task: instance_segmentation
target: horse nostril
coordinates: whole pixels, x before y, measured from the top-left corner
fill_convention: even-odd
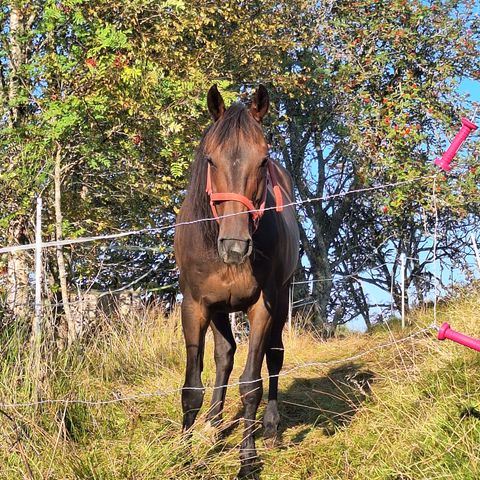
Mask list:
[[[241,255],[245,255],[247,251],[248,247],[248,242],[240,241],[234,241],[230,246],[229,251],[232,253]]]
[[[219,253],[221,257],[225,263],[232,263],[239,264],[243,262],[250,254],[252,249],[251,244],[251,240],[223,239],[219,239],[218,245]]]

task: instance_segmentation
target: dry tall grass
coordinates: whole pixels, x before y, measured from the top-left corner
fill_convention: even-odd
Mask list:
[[[480,479],[480,354],[449,342],[439,343],[431,332],[384,348],[378,346],[411,334],[432,322],[432,312],[412,316],[413,325],[405,333],[384,327],[368,335],[353,334],[323,343],[303,332],[285,333],[286,360],[281,385],[280,409],[282,418],[280,437],[274,446],[257,441],[263,462],[261,479]],[[180,388],[183,380],[184,348],[178,316],[165,318],[148,309],[140,317],[107,320],[98,335],[80,350],[60,356],[48,362],[48,371],[42,382],[43,398],[76,399],[111,399],[148,394],[142,398],[103,405],[57,403],[31,407],[2,407],[0,411],[0,478],[5,479],[222,479],[234,478],[239,466],[238,456],[240,403],[237,386],[229,389],[225,412],[226,435],[218,442],[205,423],[205,413],[214,380],[212,339],[208,337],[204,377],[207,392],[205,407],[195,427],[192,444],[186,444],[181,435]],[[0,394],[2,403],[23,402],[31,398],[31,380],[28,369],[28,349],[24,345],[25,333],[19,329],[3,332]],[[455,329],[480,337],[480,296],[474,291],[444,306],[439,313],[439,321],[448,320]],[[231,383],[237,382],[245,361],[246,344],[241,344],[238,351]],[[306,364],[344,359],[371,349],[370,353],[354,360],[319,367]]]

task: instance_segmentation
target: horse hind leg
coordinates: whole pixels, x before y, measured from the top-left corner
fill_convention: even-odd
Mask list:
[[[208,419],[212,426],[218,427],[221,422],[227,387],[230,375],[233,368],[234,356],[236,349],[236,344],[234,339],[229,321],[228,313],[217,313],[212,317],[211,326],[213,332],[215,349],[214,350],[214,357],[216,365],[216,375],[215,386],[212,397],[211,406],[208,413]]]
[[[183,431],[188,431],[193,424],[203,402],[204,390],[201,379],[201,375],[203,368],[203,361],[205,340],[205,336],[209,321],[206,310],[197,302],[187,297],[182,301],[182,324],[186,347],[187,355],[187,360],[185,378],[185,382],[182,391]]]
[[[273,320],[269,343],[266,350],[266,358],[269,375],[269,386],[268,401],[263,420],[264,430],[264,437],[275,439],[277,436],[280,420],[280,416],[278,410],[278,400],[277,402],[279,374],[282,368],[284,359],[284,348],[282,338],[282,333],[288,312],[288,295],[280,294],[279,299]]]

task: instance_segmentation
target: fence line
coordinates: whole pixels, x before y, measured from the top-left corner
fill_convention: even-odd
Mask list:
[[[316,283],[320,282],[331,281],[341,280],[350,278],[354,278],[364,270],[357,270],[356,272],[349,274],[345,274],[337,273],[337,277],[323,278],[313,278],[309,280],[305,280],[292,282],[292,286],[299,285],[303,285]],[[369,267],[364,268],[370,270],[375,270],[382,267],[392,265],[394,262],[386,262],[377,266]]]
[[[308,280],[299,281],[295,281],[290,284],[294,288],[298,285],[310,285],[327,281],[338,282],[351,278],[363,281],[358,276],[364,271],[376,270],[385,266],[390,266],[394,264],[394,261],[390,262],[386,262],[376,266],[366,267],[362,270],[358,270],[350,274],[345,274],[339,273],[335,276],[324,278],[312,278]],[[127,291],[137,283],[154,271],[154,269],[153,268],[123,286],[116,289],[103,291],[96,296],[96,298],[100,299],[106,296]],[[138,292],[142,294],[170,288],[173,286],[171,285],[163,285],[156,288],[140,288],[136,290],[132,288],[133,291]],[[42,303],[44,307],[49,309],[64,306],[64,302],[51,302],[47,300]],[[16,306],[24,306],[35,307],[35,300],[32,298],[31,302],[19,303],[15,303]],[[85,303],[85,299],[70,300],[68,305],[77,305]],[[304,298],[293,302],[294,307],[298,307],[297,303],[310,299],[310,297],[306,297]],[[425,263],[433,263],[431,260]]]
[[[63,302],[57,302],[51,303],[47,300],[42,301],[42,309],[50,310],[58,307],[62,307],[66,304]],[[20,307],[31,307],[33,310],[35,306],[35,302],[32,298],[32,302],[16,303],[15,302],[15,306]],[[86,304],[86,299],[78,299],[67,302],[70,306]],[[109,292],[111,291],[104,291],[93,299],[99,299],[103,298],[107,296],[111,293],[116,293],[115,291]],[[148,289],[143,292],[145,293],[154,292],[160,289]],[[0,305],[3,305],[7,302],[5,302]]]
[[[291,303],[291,307],[294,308],[298,309],[305,306],[316,304],[318,303],[318,300],[314,299],[310,298],[312,297],[307,298],[309,297]]]
[[[358,270],[349,274],[343,274],[340,272],[331,277],[319,278],[311,278],[307,280],[297,281],[292,282],[291,285],[294,289],[296,285],[312,285],[316,283],[327,282],[327,281],[338,282],[351,278],[364,281],[358,276],[366,271],[369,272],[387,266],[392,266],[396,262],[393,260],[389,262],[385,262],[375,266],[364,266],[364,270]],[[134,291],[143,294],[156,291],[169,289],[173,285],[164,285],[154,288],[140,288],[136,290],[132,287],[150,274],[156,270],[152,268],[121,287],[116,289],[103,291],[95,297],[99,299],[106,296],[127,291],[131,288]],[[64,302],[52,302],[47,300],[43,302],[44,307],[49,309],[64,306]],[[16,306],[24,306],[35,307],[35,301],[32,297],[31,301],[23,303],[15,303]],[[77,305],[85,303],[85,299],[70,300],[68,305]],[[300,302],[310,299],[310,297],[306,297],[292,303],[297,308]],[[425,264],[434,264],[433,260],[425,260]],[[417,260],[417,258],[405,256],[409,260]],[[422,276],[414,275],[415,277],[423,278]],[[83,293],[88,295],[88,291]],[[32,270],[28,269],[29,273]],[[161,270],[164,271],[171,271],[169,270]]]
[[[217,218],[200,218],[192,221],[188,221],[157,227],[134,230],[110,234],[46,242],[39,240],[42,231],[38,229],[36,243],[21,245],[7,246],[0,249],[0,254],[11,253],[21,251],[36,250],[38,271],[41,263],[39,257],[43,248],[80,244],[98,241],[120,239],[128,236],[144,234],[155,234],[182,226],[186,226],[209,221],[217,221]],[[309,362],[298,364],[278,374],[265,376],[269,379],[289,376],[302,369],[309,368],[323,368],[354,361],[388,347],[405,343],[433,330],[438,330],[436,309],[438,284],[435,288],[434,311],[434,320],[432,324],[398,340],[394,338],[389,342],[381,344],[349,357],[321,362]],[[170,389],[121,396],[114,394],[114,398],[106,399],[64,399],[56,398],[14,403],[0,403],[0,408],[14,408],[31,407],[50,404],[58,404],[66,406],[70,404],[81,404],[89,406],[99,406],[164,396],[181,392],[184,388],[179,387]],[[435,221],[433,253],[433,260],[429,261],[434,267],[434,277],[436,278],[437,249],[438,207],[435,192],[438,173],[431,175],[421,176],[408,180],[352,190],[345,192],[315,197],[283,204],[283,207],[299,206],[309,203],[341,198],[351,195],[387,189],[418,182],[429,179],[433,179],[433,202],[435,213]],[[233,387],[248,384],[255,384],[263,379],[259,378],[251,381],[239,381],[218,386],[194,387],[186,387],[190,390],[213,391],[220,388]],[[100,297],[109,293],[119,292],[128,288],[148,275],[152,269],[129,284],[111,292],[106,292]],[[248,214],[259,211],[254,209],[241,212],[219,216],[219,219]],[[293,282],[292,285],[306,284],[336,279],[316,279],[299,282]],[[36,309],[41,308],[38,291],[34,302]],[[402,290],[402,326],[404,326],[403,299],[404,293]],[[472,233],[472,239],[478,261],[478,250],[476,249],[475,238]],[[355,278],[357,273],[341,276],[341,278]],[[60,306],[64,303],[47,304],[48,307]],[[386,263],[369,269],[380,268],[391,263]],[[405,257],[403,253],[402,272],[405,267]],[[271,210],[279,207],[273,206],[264,209]],[[68,303],[81,303],[81,300]],[[37,228],[39,223],[37,215]]]
[[[61,399],[46,399],[34,401],[13,403],[0,403],[0,408],[5,409],[9,409],[29,407],[51,404],[60,404],[66,406],[72,404],[80,404],[90,406],[100,406],[144,399],[149,398],[166,396],[181,392],[183,387],[175,388],[122,396],[118,395],[110,399],[71,399],[67,398]],[[397,346],[433,330],[438,330],[437,326],[432,324],[400,339],[393,338],[392,341],[381,344],[359,353],[346,358],[338,359],[322,362],[309,362],[298,364],[285,371],[275,375],[269,375],[264,378],[269,379],[289,376],[293,373],[305,368],[324,368],[357,360],[364,357],[369,354],[393,345]],[[246,384],[254,384],[264,379],[259,378],[251,381],[238,381],[231,383],[218,386],[188,387],[188,390],[212,391],[222,388],[234,387]]]
[[[210,221],[217,221],[217,218],[202,218],[196,220],[188,221],[157,227],[147,228],[97,236],[81,237],[74,239],[66,239],[58,241],[43,242],[40,247],[44,248],[71,245],[104,240],[112,240],[140,234],[156,234],[174,228]],[[416,177],[412,179],[369,187],[352,190],[345,192],[300,200],[281,205],[284,207],[297,206],[309,203],[339,198],[355,194],[381,190],[414,183],[429,179],[434,179],[439,174]],[[17,245],[0,248],[0,254],[31,250],[35,249],[35,243],[31,244]],[[217,217],[220,219],[257,212],[257,209],[224,215]],[[264,211],[275,210],[278,206],[266,207]]]
[[[92,406],[97,406],[167,395],[183,391],[181,387],[172,389],[121,396],[116,396],[110,399],[46,399],[28,402],[8,403],[0,403],[0,408],[15,408],[35,406],[50,404],[82,404]],[[301,369],[315,367],[327,367],[357,360],[375,351],[394,345],[401,344],[420,336],[433,329],[438,329],[436,322],[436,312],[434,307],[434,322],[429,326],[398,340],[394,339],[391,341],[366,350],[350,357],[323,362],[312,362],[299,364],[277,375],[270,375],[265,378],[271,378],[288,376]],[[433,260],[434,268],[436,263],[437,230],[438,222],[437,200],[435,194],[435,185],[436,175],[431,175],[400,182],[350,191],[323,197],[313,198],[301,201],[288,203],[284,207],[296,205],[333,198],[342,197],[351,194],[372,191],[408,184],[418,181],[434,178],[433,197],[435,212],[435,228],[434,235]],[[66,240],[58,242],[45,242],[40,244],[40,248],[82,243],[100,240],[118,238],[141,233],[155,233],[182,225],[188,225],[208,221],[217,221],[213,218],[206,218],[155,228],[151,228],[126,232],[115,234]],[[200,390],[214,390],[220,388],[231,387],[258,382],[262,379],[258,379],[248,382],[239,381],[232,383],[214,387],[189,387],[189,389]],[[7,253],[22,250],[29,250],[38,248],[38,244],[32,244],[1,248],[0,253]],[[318,281],[323,281],[327,279],[318,279],[301,282],[297,282],[293,284],[311,283]],[[219,218],[251,213],[252,210],[224,216]],[[351,274],[346,277],[354,277],[356,274]],[[437,292],[435,292],[435,305],[437,298]],[[46,305],[52,307],[62,304]],[[277,207],[270,207],[265,210],[270,210]],[[372,268],[379,268],[385,264]]]

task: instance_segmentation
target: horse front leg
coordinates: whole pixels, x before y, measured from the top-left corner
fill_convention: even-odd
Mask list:
[[[193,299],[189,296],[185,296],[181,306],[182,324],[186,347],[187,360],[186,365],[185,382],[182,391],[183,431],[189,430],[193,424],[203,402],[204,392],[201,376],[203,369],[203,361],[205,340],[205,336],[209,321],[208,313],[205,307]]]
[[[217,313],[212,316],[212,320],[210,325],[213,331],[215,348],[214,353],[214,357],[216,365],[216,375],[215,386],[212,397],[211,406],[208,415],[208,419],[213,426],[218,426],[221,422],[228,381],[233,367],[236,344],[232,332],[228,314],[226,313]]]
[[[263,388],[261,376],[261,371],[265,350],[266,343],[269,335],[272,319],[262,294],[257,302],[250,310],[248,314],[250,323],[249,348],[247,360],[245,368],[240,378],[240,392],[242,401],[244,408],[244,419],[245,425],[240,452],[241,466],[239,477],[257,478],[255,472],[258,467],[258,459],[255,446],[254,434],[258,427],[258,423],[256,420],[256,414],[263,392]]]

